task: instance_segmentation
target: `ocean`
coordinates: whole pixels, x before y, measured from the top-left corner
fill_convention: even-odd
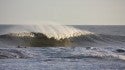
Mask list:
[[[125,70],[125,26],[123,25],[0,25],[0,70]]]

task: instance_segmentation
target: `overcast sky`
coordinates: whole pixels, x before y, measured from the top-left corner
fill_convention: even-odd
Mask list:
[[[125,0],[0,0],[0,24],[31,24],[33,23],[44,24],[44,22],[49,22],[49,23],[53,22],[53,24],[59,24],[57,23],[64,24],[69,24],[67,25],[74,24],[92,25],[105,25],[103,24],[110,25],[117,25],[122,24],[120,25],[125,25]]]

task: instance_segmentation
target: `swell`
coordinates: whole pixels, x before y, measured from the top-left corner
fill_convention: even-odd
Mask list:
[[[90,47],[93,49],[89,49],[81,47],[69,48],[62,47],[56,48],[49,47],[45,48],[32,48],[28,49],[20,48],[21,49],[17,48],[1,48],[0,51],[0,59],[21,59],[36,58],[34,59],[38,58],[42,59],[44,62],[44,60],[49,59],[51,60],[60,58],[63,59],[82,59],[91,58],[89,59],[93,58],[92,59],[94,58],[98,60],[98,59],[102,59],[107,60],[105,59],[109,59],[113,60],[111,59],[125,60],[125,57],[124,53],[120,54],[116,52],[114,52],[110,50],[94,47],[95,48]]]
[[[73,48],[55,48],[50,50],[54,50],[48,53],[50,54],[45,55],[48,56],[52,58],[57,58],[72,59],[81,59],[88,58],[103,59],[116,59],[125,60],[125,57],[124,53],[120,54],[116,52],[113,52],[116,50],[111,51],[111,50],[94,47],[91,47],[91,49],[84,48],[80,47],[77,47]]]
[[[97,34],[91,34],[89,35],[84,35],[86,36],[83,35],[76,37],[71,38],[77,45],[82,46],[98,46],[96,45],[101,46],[104,45],[102,46],[113,45],[125,45],[124,42],[125,44],[125,36],[111,35]]]

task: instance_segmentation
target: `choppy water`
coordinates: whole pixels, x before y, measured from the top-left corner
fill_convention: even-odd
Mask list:
[[[61,26],[56,28],[56,26],[47,27],[47,26],[43,29],[39,28],[42,30],[38,31],[37,29],[37,32],[40,32],[45,35],[51,33],[52,35],[48,37],[54,36],[58,41],[61,37],[63,38],[65,37],[69,39],[69,41],[71,41],[72,45],[64,47],[65,46],[61,46],[61,47],[54,44],[53,46],[47,47],[41,46],[43,47],[36,47],[38,46],[23,48],[25,47],[19,48],[17,48],[17,45],[19,45],[14,43],[18,43],[17,41],[24,43],[24,42],[21,41],[25,41],[26,42],[30,40],[22,39],[20,37],[14,39],[10,39],[13,37],[7,37],[3,38],[3,36],[7,35],[10,33],[17,33],[19,34],[15,36],[20,36],[19,32],[36,32],[32,26],[27,27],[22,26],[2,25],[0,27],[0,35],[2,36],[0,40],[0,70],[124,70],[125,68],[125,51],[124,53],[125,47],[125,26],[72,26],[74,27]],[[46,27],[53,30],[46,32],[48,30],[45,30]],[[120,51],[117,50],[120,49]],[[71,39],[70,37],[71,35]]]

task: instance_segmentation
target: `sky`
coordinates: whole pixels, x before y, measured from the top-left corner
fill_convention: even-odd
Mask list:
[[[0,0],[0,24],[36,24],[45,24],[47,23],[67,25],[125,25],[125,0]]]

